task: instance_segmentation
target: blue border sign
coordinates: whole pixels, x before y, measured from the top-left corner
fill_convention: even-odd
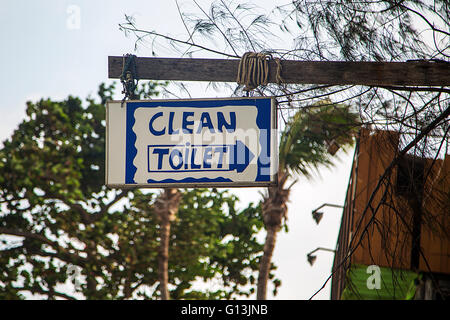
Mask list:
[[[120,102],[109,102],[107,106],[107,162],[106,182],[108,186],[165,187],[214,186],[260,186],[274,183],[277,169],[276,112],[273,98],[231,98],[230,99],[164,100],[127,101],[122,108]]]

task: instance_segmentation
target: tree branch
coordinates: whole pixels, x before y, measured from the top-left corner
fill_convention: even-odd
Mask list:
[[[109,210],[112,206],[122,199],[127,195],[127,192],[123,191],[120,191],[115,197],[112,201],[105,205],[101,205],[101,209],[100,212],[98,212],[90,216],[91,223],[97,221],[103,217]]]
[[[50,292],[41,288],[37,287],[25,287],[21,288],[18,288],[19,291],[28,291],[32,293],[34,293],[43,294],[48,296],[52,295],[57,296],[63,298],[67,300],[77,300],[77,299],[67,294],[56,291],[54,291]]]
[[[120,24],[120,27],[124,30],[126,30],[134,32],[135,34],[139,33],[143,33],[147,35],[151,35],[169,40],[175,42],[187,45],[196,47],[200,49],[204,50],[221,55],[233,58],[240,58],[240,57],[236,55],[232,55],[222,52],[209,48],[193,43],[174,38],[152,31],[140,30],[133,26],[133,28],[127,27],[124,26]]]
[[[392,170],[398,163],[402,157],[422,139],[436,127],[442,120],[447,119],[450,115],[450,105],[445,111],[441,113],[438,117],[429,124],[418,134],[414,140],[410,142],[407,146],[400,151],[385,170],[382,176],[380,177],[376,186],[372,192],[364,209],[361,215],[360,222],[356,228],[354,233],[357,233],[361,225],[363,220],[369,209],[373,212],[371,217],[363,230],[359,239],[353,247],[352,246],[354,243],[355,238],[352,238],[348,246],[350,248],[350,252],[345,256],[338,266],[335,267],[331,274],[326,280],[320,289],[315,292],[309,299],[310,300],[320,292],[325,286],[331,278],[344,263],[349,260],[360,244],[363,236],[370,224],[374,219],[376,211],[374,213],[372,206],[372,202],[380,189],[384,180],[388,177]]]
[[[56,250],[57,254],[45,252],[41,250],[35,254],[43,253],[49,256],[56,257],[64,261],[74,262],[76,264],[82,264],[85,259],[76,255],[69,253],[66,249],[62,247],[56,242],[50,240],[44,236],[26,231],[14,230],[6,228],[0,227],[0,234],[4,234],[22,237],[37,240],[50,246]]]
[[[418,91],[427,92],[435,92],[446,93],[450,93],[450,89],[445,88],[427,87],[410,87],[392,86],[379,86],[382,88],[390,90],[407,91],[414,92]]]
[[[52,241],[41,235],[29,232],[16,230],[9,229],[2,227],[0,227],[0,234],[4,234],[16,236],[24,237],[26,238],[38,240],[47,244],[53,247],[58,247],[60,246],[56,243]]]

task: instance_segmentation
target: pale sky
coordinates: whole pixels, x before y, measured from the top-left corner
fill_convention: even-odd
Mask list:
[[[30,100],[35,101],[41,98],[64,99],[70,94],[84,99],[88,94],[95,96],[100,82],[110,83],[107,73],[107,55],[119,56],[128,53],[134,53],[134,39],[125,37],[117,25],[125,21],[124,14],[134,15],[141,27],[175,35],[183,34],[184,29],[178,16],[175,1],[111,1],[43,0],[37,1],[15,0],[2,0],[0,7],[0,39],[2,43],[0,54],[2,73],[0,80],[0,141],[6,140],[25,116],[25,101]],[[343,205],[350,173],[353,151],[346,155],[338,152],[342,159],[332,171],[323,168],[320,176],[311,181],[300,178],[296,186],[292,189],[288,215],[289,233],[280,232],[272,261],[279,267],[275,274],[282,282],[278,295],[273,298],[270,285],[268,299],[308,299],[319,289],[330,274],[334,254],[327,252],[318,252],[318,257],[313,267],[307,263],[306,254],[318,247],[335,248],[342,213],[340,209],[324,208],[325,216],[318,226],[311,217],[311,211],[326,202]],[[260,200],[260,189],[252,188],[232,189],[240,198],[243,206],[250,201],[256,202]],[[202,84],[190,94],[197,98],[231,96],[230,92],[205,90],[207,84]],[[255,1],[260,7],[270,10],[275,5],[289,1]],[[330,299],[330,284],[314,298],[319,299]],[[136,54],[140,56],[151,56],[149,48],[141,48]],[[115,99],[122,98],[119,89]],[[78,10],[79,20],[73,19]],[[207,4],[211,1],[200,1]]]

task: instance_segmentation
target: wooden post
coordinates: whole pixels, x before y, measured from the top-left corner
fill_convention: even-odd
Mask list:
[[[413,61],[409,62],[346,62],[324,61],[304,61],[282,60],[282,77],[285,83],[311,84],[348,85],[384,86],[450,86],[450,63],[444,62]],[[136,61],[139,79],[158,80],[225,82],[236,82],[239,60],[235,59],[200,59],[178,58],[156,58],[138,57]],[[119,78],[122,71],[123,57],[112,56],[108,58],[108,66],[109,78]],[[275,61],[270,61],[269,82],[275,83],[276,69]]]

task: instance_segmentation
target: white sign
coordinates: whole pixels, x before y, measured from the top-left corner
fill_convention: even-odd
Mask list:
[[[234,186],[260,186],[274,183],[277,169],[276,112],[273,98],[235,98],[231,99],[166,100],[127,101],[122,105],[120,101],[112,101],[107,104],[106,171],[106,185],[114,187],[128,186],[145,187]]]

